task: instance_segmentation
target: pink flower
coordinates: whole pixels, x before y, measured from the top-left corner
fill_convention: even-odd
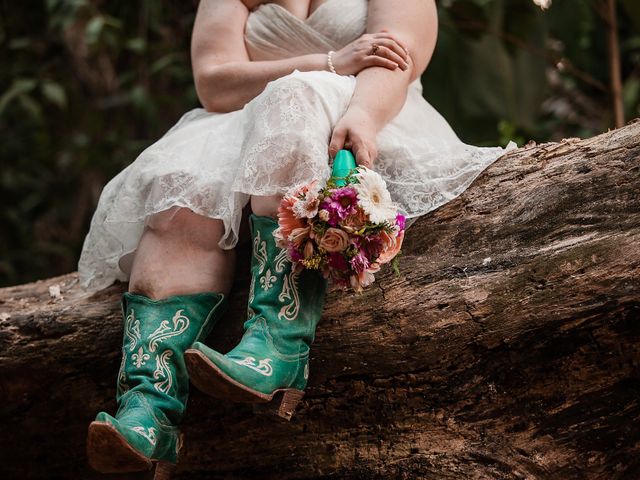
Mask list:
[[[383,264],[390,262],[397,255],[401,248],[403,241],[405,231],[401,230],[398,235],[380,255],[377,260],[378,263]]]
[[[291,245],[288,249],[288,253],[290,258],[291,258],[292,262],[297,262],[302,261],[303,257],[299,251]]]
[[[293,211],[294,204],[300,200],[290,195],[286,195],[281,201],[278,210],[278,215],[279,229],[278,236],[282,239],[287,239],[294,229],[303,227],[307,224],[302,220],[297,218]]]
[[[328,211],[329,215],[328,223],[332,226],[337,226],[339,222],[356,211],[357,203],[357,195],[355,189],[352,187],[347,186],[332,190],[331,195],[325,198],[321,208]]]
[[[312,218],[316,216],[318,212],[318,208],[320,204],[319,193],[319,189],[317,185],[318,181],[314,180],[311,184],[302,187],[297,190],[295,196],[300,200],[292,206],[293,211],[298,218]]]
[[[288,195],[295,197],[299,199],[306,199],[317,198],[319,190],[318,185],[318,180],[313,180],[310,184],[302,185],[296,188]]]
[[[318,215],[320,219],[321,220],[327,222],[330,218],[329,212],[327,210],[323,209],[320,209]]]
[[[345,250],[349,244],[349,237],[347,233],[337,228],[328,228],[325,233],[322,237],[319,242],[319,247],[322,248],[328,252],[341,252]]]
[[[310,225],[305,227],[295,228],[288,237],[288,240],[293,243],[296,247],[300,247],[303,241],[309,238],[311,230]]]
[[[362,292],[363,288],[368,286],[374,282],[375,278],[372,271],[366,270],[364,271],[350,276],[350,283],[353,289],[358,293]]]
[[[359,244],[361,249],[365,251],[368,258],[377,258],[383,250],[383,239],[378,235],[369,235],[360,239]]]
[[[370,263],[368,258],[361,249],[358,254],[351,258],[350,263],[352,268],[356,273],[360,273],[364,271],[368,268]]]
[[[401,229],[399,230],[404,230],[405,228],[406,221],[406,217],[401,214],[397,214],[396,217],[396,225]]]

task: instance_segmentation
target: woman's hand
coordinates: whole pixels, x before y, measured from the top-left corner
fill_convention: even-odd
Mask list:
[[[349,107],[343,116],[337,123],[334,128],[329,146],[329,154],[331,158],[334,158],[338,151],[343,148],[351,150],[355,156],[357,164],[372,168],[374,162],[377,156],[377,146],[376,137],[378,129],[370,115],[365,111],[357,107]]]
[[[403,70],[408,69],[408,63],[407,58],[408,54],[406,48],[402,45],[388,32],[383,31],[378,33],[366,33],[361,36],[333,54],[333,63],[336,73],[343,75],[355,75],[364,69],[373,66],[379,66],[394,70],[399,67]],[[379,45],[375,55],[371,54],[373,44]]]

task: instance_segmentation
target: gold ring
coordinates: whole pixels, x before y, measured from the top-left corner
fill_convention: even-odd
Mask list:
[[[376,55],[379,48],[379,46],[375,43],[373,43],[372,46],[371,55]]]

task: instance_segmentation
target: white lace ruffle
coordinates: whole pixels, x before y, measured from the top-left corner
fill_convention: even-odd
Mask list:
[[[92,291],[104,288],[117,279],[126,280],[128,275],[119,266],[120,258],[136,249],[146,221],[154,214],[176,206],[188,208],[199,214],[224,221],[225,233],[220,242],[222,248],[233,248],[237,242],[243,208],[252,195],[271,195],[285,192],[293,186],[309,182],[315,178],[326,180],[330,173],[327,150],[332,128],[347,108],[355,87],[355,77],[335,75],[329,72],[296,72],[269,83],[264,91],[239,111],[227,113],[208,113],[201,109],[190,111],[160,140],[148,148],[128,167],[107,184],[102,194],[85,241],[79,265],[81,284]],[[378,158],[375,168],[385,178],[392,197],[410,218],[424,214],[449,201],[464,191],[482,170],[506,151],[499,147],[474,147],[461,142],[444,119],[422,97],[418,83],[410,89],[404,108],[378,135]],[[512,142],[507,149],[516,147]]]

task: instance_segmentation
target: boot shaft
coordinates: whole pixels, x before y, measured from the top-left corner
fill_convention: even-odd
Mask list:
[[[175,296],[160,300],[153,300],[143,296],[125,292],[122,299],[122,308],[124,320],[124,330],[121,365],[118,377],[117,400],[120,405],[126,404],[127,398],[135,392],[143,393],[149,403],[164,413],[170,423],[178,423],[183,414],[188,394],[188,379],[183,354],[195,341],[203,339],[209,332],[216,320],[223,312],[226,301],[223,295],[215,293],[205,293]]]
[[[245,323],[245,329],[250,329],[259,318],[265,319],[276,347],[282,354],[298,354],[308,350],[313,341],[317,324],[320,318],[324,303],[327,283],[320,273],[312,270],[295,270],[287,255],[287,251],[277,246],[273,234],[278,225],[274,218],[252,215],[250,219],[253,242],[253,250],[251,266],[252,277],[249,294],[248,319]]]

